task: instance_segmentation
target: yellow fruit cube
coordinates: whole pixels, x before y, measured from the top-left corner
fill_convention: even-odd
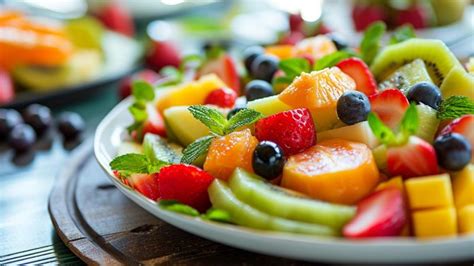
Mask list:
[[[459,233],[464,234],[470,234],[474,233],[474,204],[470,204],[465,206],[460,209],[458,209],[458,217]]]
[[[378,191],[387,188],[396,188],[403,192],[403,194],[405,190],[404,187],[403,180],[401,176],[396,176],[398,177],[394,177],[386,181],[381,183],[377,186],[376,191]]]
[[[474,164],[470,164],[458,173],[454,174],[452,179],[452,183],[454,198],[455,207],[459,208],[466,205],[470,204],[474,204]]]
[[[443,207],[447,207],[451,206],[453,202],[453,198],[450,179],[448,174],[440,174],[442,175],[437,175],[422,177],[418,177],[410,179],[405,182],[405,187],[408,198],[410,208],[413,209],[436,208]]]
[[[422,210],[416,211],[412,213],[414,232],[415,236],[421,238],[433,237],[437,237],[456,236],[457,232],[457,223],[456,210],[452,207],[447,208],[442,208],[426,210]]]

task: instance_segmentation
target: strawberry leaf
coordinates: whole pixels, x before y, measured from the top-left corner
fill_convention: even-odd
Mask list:
[[[442,120],[449,119],[454,119],[466,114],[474,114],[474,102],[465,96],[452,96],[442,102],[438,111],[437,115],[438,119]]]
[[[264,117],[262,114],[254,110],[250,109],[242,109],[233,116],[231,118],[228,123],[228,125],[225,131],[226,134],[230,133],[241,127],[245,126],[250,125],[256,122],[260,119]]]
[[[371,129],[373,133],[381,143],[388,145],[389,145],[395,142],[395,136],[391,129],[384,124],[377,116],[375,113],[371,112],[368,116],[368,122]]]
[[[406,111],[401,121],[400,127],[400,131],[402,135],[408,139],[408,137],[416,133],[418,129],[419,125],[419,119],[416,104],[412,103]]]
[[[337,51],[322,57],[318,60],[316,62],[313,69],[316,70],[321,70],[328,67],[331,67],[335,65],[341,61],[350,57],[356,56],[354,55],[356,54],[352,51],[346,50],[340,50],[342,51]]]
[[[187,164],[191,164],[203,154],[207,152],[212,141],[215,137],[211,135],[209,135],[198,139],[192,143],[187,146],[183,151],[183,155],[181,159],[181,163]]]
[[[204,214],[201,216],[205,219],[214,221],[228,223],[232,223],[232,221],[230,213],[224,210],[215,208],[211,208]]]
[[[390,39],[389,44],[394,44],[402,42],[412,38],[416,38],[416,35],[413,26],[409,24],[398,27],[396,30],[395,30]]]
[[[362,58],[369,66],[375,57],[378,53],[381,47],[381,40],[386,30],[386,24],[380,21],[378,21],[373,23],[365,30],[360,46]]]
[[[132,84],[132,93],[136,100],[139,101],[143,101],[147,102],[148,101],[152,101],[155,97],[154,89],[151,84],[145,81],[141,80],[134,80]]]
[[[210,131],[218,135],[223,136],[228,123],[224,115],[217,110],[216,109],[201,105],[195,105],[188,107],[188,109],[194,117],[200,121],[206,126],[208,127]]]
[[[285,59],[280,61],[279,63],[279,67],[287,76],[294,77],[298,76],[303,72],[308,72],[310,71],[310,67],[309,63],[306,59],[300,58],[288,58],[290,59]]]
[[[166,210],[187,215],[192,216],[194,217],[199,216],[199,212],[194,208],[188,205],[180,203],[180,202],[173,200],[160,200],[158,203],[160,207]]]

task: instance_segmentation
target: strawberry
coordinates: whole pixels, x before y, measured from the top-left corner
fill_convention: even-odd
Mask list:
[[[400,175],[405,178],[421,176],[432,175],[439,173],[435,150],[432,145],[420,138],[415,136],[410,136],[404,145],[388,147],[387,152],[387,169],[391,176],[395,176]]]
[[[294,45],[296,44],[305,38],[305,35],[301,32],[297,31],[293,31],[291,32],[286,32],[283,34],[282,35],[279,40],[278,43],[282,45]]]
[[[439,135],[445,135],[453,132],[458,133],[462,135],[468,140],[471,145],[471,147],[474,147],[474,115],[470,114],[467,114],[455,119],[442,129]],[[472,160],[470,161],[474,161],[474,149],[472,149]]]
[[[383,6],[371,5],[355,5],[352,10],[352,17],[355,27],[357,31],[362,31],[375,21],[386,21],[388,17],[385,11]]]
[[[9,74],[4,70],[0,69],[0,104],[8,103],[8,102],[12,101],[15,95],[15,93],[13,83],[11,78]]]
[[[236,92],[228,88],[220,88],[209,93],[205,100],[205,104],[209,104],[218,106],[224,108],[229,108],[233,107],[238,96],[237,96]]]
[[[358,58],[350,58],[343,60],[336,65],[343,71],[343,72],[351,77],[355,81],[357,90],[362,92],[368,96],[374,95],[377,91],[377,85],[374,77],[365,62]]]
[[[394,24],[397,26],[401,26],[405,24],[411,24],[415,29],[419,29],[427,27],[427,16],[421,6],[416,6],[416,5],[407,9],[398,11],[396,15],[394,17]]]
[[[189,205],[202,212],[206,211],[211,205],[208,194],[207,189],[214,179],[212,176],[203,170],[193,165],[176,164],[161,168],[157,178],[160,191],[160,198],[166,200],[176,200],[181,203]]]
[[[289,28],[291,32],[301,32],[303,28],[304,24],[304,20],[302,19],[301,14],[297,13],[299,14],[290,14],[289,19]]]
[[[275,114],[259,120],[255,125],[255,135],[259,141],[268,140],[277,143],[283,150],[286,156],[292,155],[300,152],[316,144],[316,131],[311,114],[307,108],[300,108]]]
[[[125,78],[120,81],[119,90],[119,95],[120,99],[123,99],[127,97],[131,94],[131,85],[133,81],[138,80],[142,80],[152,84],[156,82],[160,77],[160,75],[154,71],[149,69],[145,69],[143,70]]]
[[[198,76],[200,76],[211,73],[215,73],[223,82],[238,94],[240,93],[240,80],[235,62],[230,55],[223,53],[215,58],[211,58],[206,61],[201,67],[199,71]]]
[[[388,188],[376,192],[370,195],[358,203],[355,217],[347,224],[343,227],[343,235],[348,238],[382,237],[395,236],[399,236],[407,220],[403,196],[400,190],[393,188]]]
[[[146,111],[148,116],[146,120],[143,125],[143,129],[142,133],[143,137],[146,133],[150,133],[162,136],[162,137],[166,137],[167,135],[163,117],[161,115],[153,104],[147,104]]]
[[[395,129],[398,125],[405,112],[409,105],[409,103],[407,99],[403,93],[397,89],[388,89],[369,96],[369,100],[371,105],[372,112],[375,112],[384,123],[392,129]]]
[[[151,47],[146,56],[146,64],[152,69],[156,71],[160,71],[163,67],[168,66],[172,66],[178,68],[181,62],[181,55],[176,47],[172,42],[168,41],[152,41]]]
[[[143,195],[152,200],[156,200],[160,197],[159,190],[159,185],[157,181],[157,174],[139,174],[135,173],[137,174],[131,174],[128,178],[129,183],[132,187]]]
[[[127,36],[134,36],[134,27],[133,20],[131,16],[125,8],[116,1],[111,1],[106,4],[97,12],[97,16],[100,21],[109,29],[123,34]]]

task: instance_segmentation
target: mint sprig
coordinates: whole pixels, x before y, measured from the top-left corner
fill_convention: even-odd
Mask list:
[[[352,57],[357,56],[357,55],[354,51],[348,50],[340,50],[342,51],[337,51],[322,57],[318,60],[316,62],[313,69],[316,70],[321,70],[328,67],[331,67],[343,60]]]
[[[401,134],[403,134],[404,138],[407,138],[417,132],[419,125],[419,118],[416,106],[416,104],[412,103],[406,111],[400,123],[400,128],[399,130]]]
[[[370,112],[367,119],[369,125],[373,133],[380,142],[387,145],[393,143],[395,140],[395,135],[391,129],[382,122],[374,112]]]
[[[122,174],[126,176],[135,173],[143,173],[147,174],[156,173],[160,171],[160,169],[169,163],[157,160],[151,160],[146,156],[142,154],[129,153],[129,154],[122,155],[115,158],[109,164],[112,170],[117,171]]]
[[[409,24],[398,27],[397,30],[396,28],[390,39],[389,44],[396,44],[407,40],[412,38],[416,38],[416,34],[414,29],[412,25]]]
[[[128,109],[132,116],[135,121],[127,127],[129,134],[136,130],[138,139],[142,139],[142,131],[144,123],[148,117],[147,109],[147,103],[155,99],[155,94],[153,86],[147,82],[142,80],[136,80],[132,82],[132,94],[136,100],[132,104]]]
[[[241,127],[255,123],[255,122],[264,117],[262,114],[252,109],[242,109],[233,116],[231,118],[228,122],[228,124],[225,130],[226,134],[230,133]]]
[[[289,84],[298,76],[303,72],[311,72],[311,67],[309,63],[306,59],[302,58],[289,58],[280,61],[278,68],[283,71],[284,75],[279,77],[275,78],[272,82],[274,86],[281,84]]]
[[[187,164],[191,164],[203,154],[207,152],[210,145],[215,137],[216,136],[209,135],[204,137],[200,138],[187,146],[183,151],[183,156],[181,159],[181,163]]]
[[[202,105],[192,105],[188,109],[194,117],[200,121],[206,126],[208,127],[211,132],[220,135],[224,135],[224,133],[228,123],[227,120],[222,113],[215,109]]]
[[[469,97],[463,96],[452,96],[442,102],[438,110],[437,114],[437,118],[441,120],[450,119],[454,119],[466,114],[474,114],[474,103]]]
[[[363,60],[369,65],[370,65],[375,57],[378,53],[381,47],[381,40],[386,31],[386,24],[380,21],[378,21],[371,24],[365,31],[360,45],[361,55]]]

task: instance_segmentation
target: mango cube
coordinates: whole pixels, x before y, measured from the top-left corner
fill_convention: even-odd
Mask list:
[[[422,177],[418,177],[410,179],[405,182],[405,187],[408,198],[410,208],[416,210],[416,209],[435,208],[446,207],[451,206],[453,202],[453,198],[450,179],[448,174],[440,174],[442,175],[437,175]]]
[[[474,204],[470,204],[458,209],[458,217],[459,233],[464,234],[473,234],[474,232]]]
[[[420,238],[456,236],[457,234],[457,223],[456,210],[452,207],[447,208],[441,208],[435,209],[414,211],[412,214],[414,232],[415,236]]]
[[[460,208],[466,205],[470,204],[474,204],[474,164],[470,164],[462,170],[454,175],[453,174],[452,183],[454,198],[454,203],[457,208]]]
[[[394,177],[386,181],[381,183],[376,187],[376,191],[378,191],[387,188],[395,188],[399,189],[403,194],[405,190],[404,187],[403,180],[401,176],[396,176],[398,177]]]

